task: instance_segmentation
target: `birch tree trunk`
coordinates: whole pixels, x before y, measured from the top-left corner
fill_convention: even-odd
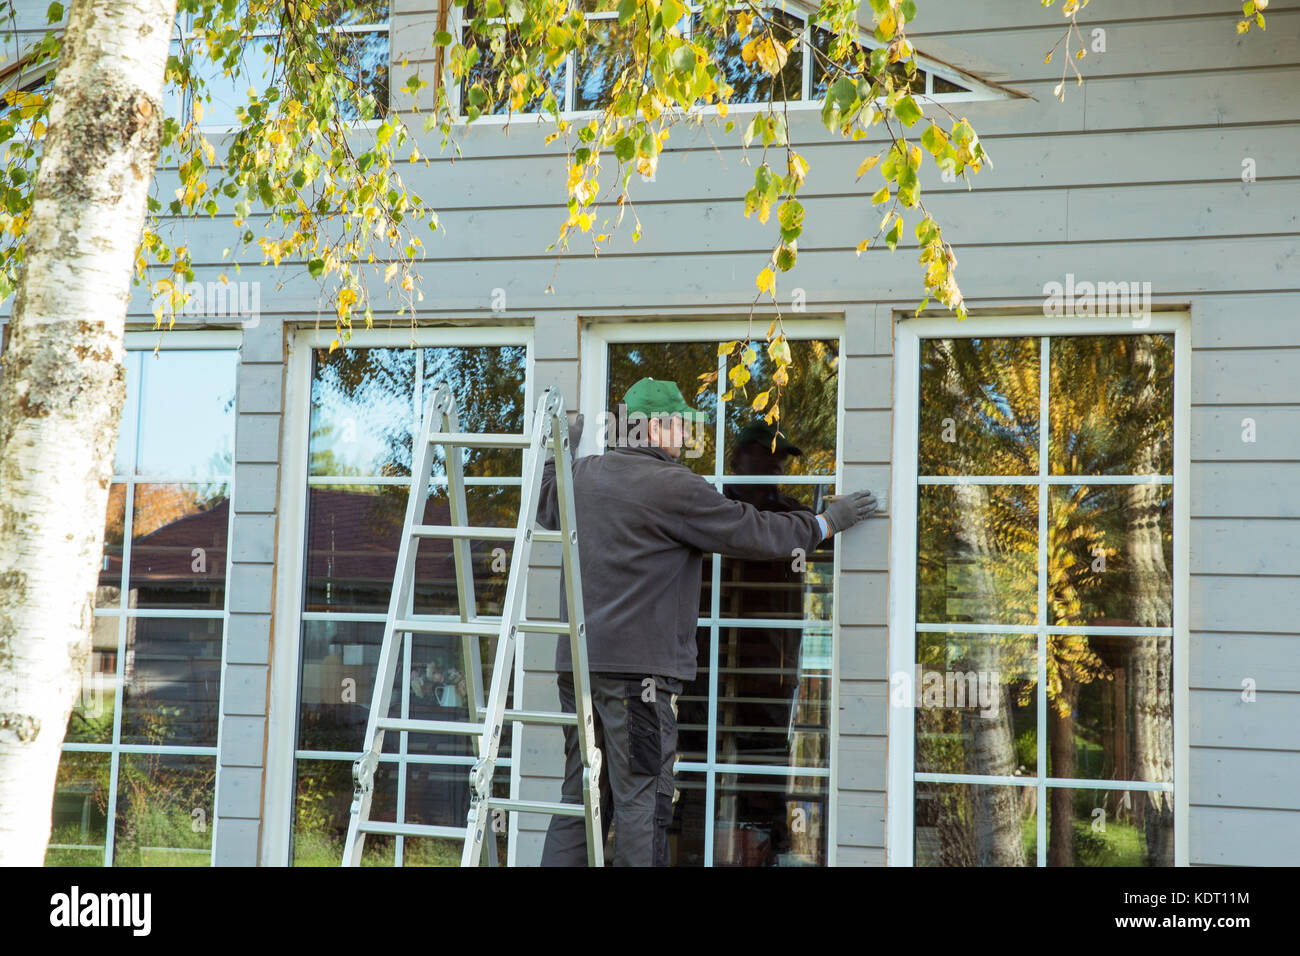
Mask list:
[[[42,865],[51,828],[51,807],[62,742],[89,651],[94,592],[103,545],[106,506],[119,420],[124,398],[123,331],[134,260],[161,138],[163,77],[177,0],[73,0],[54,86],[49,126],[36,184],[0,393],[0,866]]]

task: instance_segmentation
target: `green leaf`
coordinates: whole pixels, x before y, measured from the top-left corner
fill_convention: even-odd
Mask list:
[[[917,12],[916,3],[912,0],[902,0],[901,7],[902,16],[904,20],[909,22],[915,19]]]
[[[891,251],[895,249],[901,235],[901,231],[903,224],[903,218],[900,216],[895,219],[890,231],[886,234],[885,240]]]
[[[923,115],[921,110],[914,100],[911,95],[907,95],[896,103],[893,110],[896,117],[908,127],[914,125]]]
[[[675,72],[682,73],[693,72],[697,61],[696,53],[690,46],[683,44],[673,51],[670,58],[672,68]]]
[[[858,99],[857,90],[857,84],[850,78],[841,76],[833,84],[828,95],[828,100],[833,100],[841,113],[847,112]]]
[[[312,278],[318,278],[323,274],[325,266],[324,260],[320,258],[316,258],[309,261],[308,266],[309,272]]]
[[[453,36],[448,32],[444,30],[436,31],[433,41],[434,46],[448,46],[452,44],[454,40]]]
[[[58,2],[52,2],[47,10],[47,22],[52,24],[60,22],[64,16],[64,7],[62,3]]]

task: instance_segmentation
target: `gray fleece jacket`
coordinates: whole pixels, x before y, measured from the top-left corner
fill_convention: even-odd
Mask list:
[[[774,559],[790,556],[797,547],[811,553],[824,536],[812,512],[768,512],[728,498],[665,451],[653,447],[619,448],[577,459],[572,468],[590,671],[641,675],[660,675],[690,682],[697,676],[697,636],[703,555],[707,552],[743,559]],[[550,530],[559,528],[554,462],[546,463],[538,510],[539,523]],[[572,672],[568,640],[557,639],[556,669]]]

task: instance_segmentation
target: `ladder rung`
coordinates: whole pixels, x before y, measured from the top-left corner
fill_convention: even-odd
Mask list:
[[[530,448],[532,436],[513,433],[472,433],[450,432],[432,432],[429,439],[432,444],[450,445],[473,448]]]
[[[401,731],[421,733],[466,734],[482,736],[484,729],[483,724],[479,723],[392,718],[382,718],[376,721],[376,728],[387,731]]]
[[[504,720],[549,725],[577,725],[577,713],[569,713],[534,711],[516,710],[506,709],[504,713]]]
[[[498,634],[501,622],[479,619],[472,621],[422,620],[421,619],[398,619],[394,626],[396,631],[418,634],[443,634],[458,635],[471,634],[485,636],[492,636]]]
[[[487,801],[489,808],[499,808],[525,812],[581,817],[585,815],[584,805],[580,803],[573,804],[520,800],[490,797]]]
[[[501,619],[479,618],[469,622],[449,620],[423,620],[416,618],[397,619],[394,626],[396,631],[421,634],[460,635],[470,634],[485,636],[495,636],[500,632]],[[518,631],[537,633],[544,633],[566,635],[570,629],[568,622],[547,622],[523,620],[517,624]]]
[[[389,822],[362,821],[358,829],[363,833],[417,837],[435,837],[457,839],[466,839],[467,828],[416,824],[401,824]]]
[[[425,525],[414,525],[411,532],[414,537],[433,538],[461,538],[487,540],[506,540],[513,541],[516,535],[516,528],[477,526]],[[561,539],[560,531],[534,530],[532,536],[534,541],[559,543]]]

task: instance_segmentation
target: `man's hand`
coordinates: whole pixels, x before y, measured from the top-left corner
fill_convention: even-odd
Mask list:
[[[574,420],[568,424],[569,456],[571,461],[575,461],[577,456],[577,449],[584,425],[584,418],[583,414],[578,414]],[[545,461],[550,463],[553,459],[552,446],[548,441],[545,447]]]
[[[568,425],[569,446],[571,459],[576,459],[579,442],[583,431],[584,423],[584,415],[579,412],[573,422]]]
[[[865,490],[835,497],[831,499],[822,513],[832,535],[849,529],[878,510],[878,503],[873,493]]]

